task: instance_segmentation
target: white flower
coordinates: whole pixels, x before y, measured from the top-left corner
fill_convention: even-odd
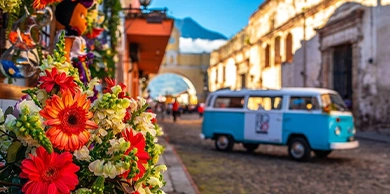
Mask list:
[[[4,122],[4,114],[1,108],[0,109],[0,123]]]
[[[106,130],[100,127],[98,130],[98,133],[102,136],[104,137],[105,136],[108,134]]]
[[[117,85],[113,87],[112,86],[111,90],[113,94],[118,95],[122,90],[122,88],[118,85]]]
[[[37,98],[39,101],[40,102],[41,102],[44,106],[48,97],[48,95],[46,91],[47,90],[39,89],[37,92]]]
[[[115,163],[116,170],[118,174],[122,174],[127,170],[129,170],[130,164],[128,163],[124,163],[123,161],[119,161]]]
[[[5,123],[6,128],[11,129],[13,129],[15,124],[16,124],[16,117],[14,115],[8,114],[6,118]]]
[[[155,171],[158,172],[163,172],[167,170],[167,169],[166,165],[159,165],[155,167]]]
[[[106,163],[104,166],[103,175],[105,178],[110,177],[112,179],[113,179],[120,173],[117,173],[116,166],[114,165],[110,162]]]
[[[137,110],[138,106],[138,104],[136,100],[132,99],[131,99],[129,103],[130,112],[133,112]]]
[[[144,188],[143,187],[142,183],[138,183],[135,187],[135,191],[136,191],[141,194],[146,194],[146,192]]]
[[[99,176],[103,175],[104,167],[104,161],[98,160],[94,160],[96,161],[91,162],[88,167],[89,167],[89,170],[95,174],[93,175]]]
[[[95,174],[97,176],[103,176],[106,178],[108,177],[112,179],[121,174],[125,171],[122,166],[126,166],[122,163],[118,163],[120,164],[117,166],[115,165],[110,161],[105,164],[104,164],[105,162],[100,160],[96,160],[89,164],[89,170]]]
[[[153,119],[155,116],[155,114],[146,112],[144,112],[139,116],[134,119],[134,123],[137,127],[137,129],[141,131],[144,136],[146,136],[147,132],[148,132],[153,136],[155,137],[157,133],[155,129],[155,126],[152,124],[151,119]]]
[[[151,176],[147,182],[148,183],[154,187],[154,186],[158,186],[160,189],[163,185],[162,181],[161,181],[157,178],[153,176],[152,177]]]
[[[146,100],[144,98],[138,97],[137,96],[138,102],[139,107],[143,107],[146,103]]]
[[[20,102],[19,106],[19,110],[27,109],[31,112],[29,113],[36,113],[40,111],[41,109],[36,105],[34,101],[30,100],[22,100],[24,101]]]
[[[88,84],[88,88],[91,90],[93,90],[94,87],[100,84],[100,80],[99,79],[95,77],[95,78],[92,79]]]
[[[85,145],[80,149],[75,151],[73,155],[79,160],[88,161],[92,160],[91,159],[91,156],[89,155],[89,151],[87,147]]]
[[[119,138],[121,139],[116,140],[118,139],[113,139],[109,140],[109,141],[111,145],[112,146],[108,149],[107,153],[109,154],[112,154],[116,152],[119,152],[124,153],[130,146],[130,142],[128,142],[123,138]]]

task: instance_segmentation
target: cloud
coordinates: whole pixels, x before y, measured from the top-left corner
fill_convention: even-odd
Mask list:
[[[221,40],[223,39],[217,40],[195,39],[190,38],[186,38],[180,37],[180,42],[179,44],[180,52],[185,53],[202,53],[204,52],[209,53],[217,49],[223,45],[228,41],[226,40]]]

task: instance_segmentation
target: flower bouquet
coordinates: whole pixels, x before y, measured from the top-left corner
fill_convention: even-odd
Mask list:
[[[165,165],[157,165],[158,158],[163,153],[163,147],[157,143],[157,136],[162,135],[162,130],[155,122],[155,114],[146,110],[148,105],[144,99],[132,99],[125,93],[125,84],[116,85],[114,80],[107,79],[107,85],[102,94],[94,97],[94,87],[99,84],[99,79],[94,79],[86,85],[81,81],[77,69],[67,62],[64,56],[64,39],[62,35],[52,56],[47,56],[40,65],[41,71],[37,87],[25,91],[26,95],[19,100],[14,107],[10,107],[4,112],[0,110],[0,192],[18,193],[23,192],[28,194],[53,193],[165,193],[160,189],[165,184],[161,172],[167,169]]]

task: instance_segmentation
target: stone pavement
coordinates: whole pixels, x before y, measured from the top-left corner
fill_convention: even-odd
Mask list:
[[[168,194],[198,194],[199,192],[197,187],[194,183],[190,175],[179,157],[176,152],[174,147],[168,142],[168,137],[164,135],[164,136],[159,138],[159,143],[165,147],[164,154],[160,158],[159,163],[167,165],[168,170],[164,172],[163,176],[165,181],[166,181],[166,185],[162,189]]]
[[[159,162],[166,165],[169,169],[163,174],[166,184],[162,189],[168,194],[198,194],[199,192],[198,188],[194,183],[190,175],[187,171],[180,158],[177,154],[175,150],[174,146],[169,143],[169,138],[165,135],[159,138],[159,143],[165,147],[165,152],[160,158]],[[390,143],[390,129],[386,130],[366,131],[358,130],[356,134],[356,138],[359,139],[373,141],[377,142]],[[195,118],[198,119],[198,118],[194,116],[186,118],[181,122],[185,122],[188,118],[190,120]],[[172,122],[171,119],[168,119],[163,122]]]

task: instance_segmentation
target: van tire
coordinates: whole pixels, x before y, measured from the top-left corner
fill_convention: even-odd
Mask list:
[[[253,152],[258,148],[259,144],[251,143],[243,143],[243,147],[246,148],[246,151],[251,153]]]
[[[290,157],[295,160],[300,161],[306,161],[310,159],[311,151],[311,149],[308,143],[305,138],[299,137],[295,137],[289,141],[288,148],[288,152]]]
[[[233,148],[234,142],[232,137],[228,135],[218,135],[215,140],[215,146],[217,150],[222,151],[231,151]]]
[[[314,152],[316,156],[316,157],[321,158],[326,158],[332,151],[317,150],[314,150]]]

